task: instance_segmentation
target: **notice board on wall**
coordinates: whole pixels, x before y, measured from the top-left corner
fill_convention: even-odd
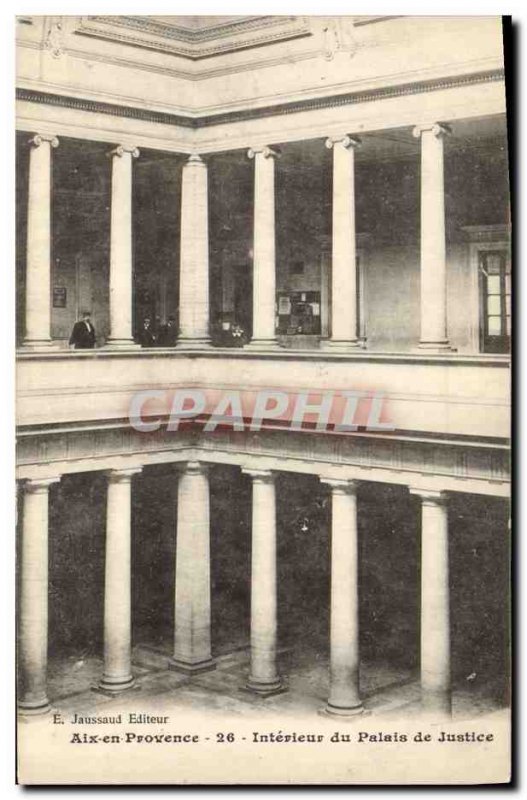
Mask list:
[[[320,335],[321,331],[320,314],[321,300],[319,291],[295,291],[291,292],[278,292],[278,333],[286,335]]]

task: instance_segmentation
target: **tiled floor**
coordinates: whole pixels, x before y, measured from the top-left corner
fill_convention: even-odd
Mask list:
[[[167,669],[167,654],[139,646],[134,652],[134,671],[137,680],[136,687],[115,699],[90,690],[102,673],[102,661],[97,658],[51,660],[49,666],[49,696],[54,707],[64,713],[78,713],[89,714],[140,709],[148,713],[186,713],[206,709],[208,714],[228,714],[233,716],[276,715],[316,714],[323,707],[328,696],[328,667],[326,657],[307,650],[281,652],[279,658],[281,673],[288,687],[287,692],[264,699],[245,690],[244,685],[248,673],[249,655],[247,649],[218,657],[214,671],[190,677]],[[361,691],[366,709],[373,715],[387,717],[403,714],[407,718],[420,712],[417,674],[380,664],[361,664]],[[455,686],[453,694],[453,717],[459,719],[470,719],[499,709],[490,689],[472,683]]]

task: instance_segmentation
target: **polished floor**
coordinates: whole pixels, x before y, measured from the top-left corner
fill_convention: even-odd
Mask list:
[[[280,670],[289,691],[264,699],[246,691],[244,685],[248,672],[249,654],[246,648],[218,657],[215,671],[190,677],[167,669],[167,655],[159,650],[142,646],[134,648],[134,671],[137,686],[118,697],[109,697],[92,690],[102,672],[102,661],[92,656],[64,659],[51,659],[49,666],[49,695],[53,708],[65,714],[87,714],[138,711],[155,714],[202,713],[244,717],[273,715],[292,716],[315,714],[324,707],[328,694],[328,668],[326,656],[310,650],[282,651],[279,655]],[[387,665],[362,663],[361,668],[361,690],[365,708],[373,716],[387,718],[418,716],[420,712],[418,675],[414,672]],[[458,720],[471,719],[503,709],[494,685],[480,685],[476,676],[470,675],[453,686],[453,718]]]

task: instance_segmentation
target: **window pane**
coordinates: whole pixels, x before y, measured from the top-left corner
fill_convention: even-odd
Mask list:
[[[500,254],[492,253],[487,253],[487,270],[488,274],[499,274],[502,263],[502,259]]]
[[[501,299],[499,295],[492,295],[487,298],[487,313],[490,315],[501,315]]]
[[[511,277],[510,273],[506,275],[505,280],[505,290],[507,294],[511,294]]]
[[[501,317],[497,316],[489,316],[488,319],[488,335],[501,335]]]
[[[490,294],[496,295],[500,293],[500,275],[489,275],[487,279],[487,293]]]

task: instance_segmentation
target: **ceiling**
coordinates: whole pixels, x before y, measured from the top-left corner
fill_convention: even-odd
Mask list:
[[[244,49],[277,43],[294,38],[311,36],[311,30],[307,18],[292,16],[168,16],[96,15],[81,17],[75,33],[163,52],[193,60],[199,60]]]
[[[196,15],[194,16],[172,15],[150,15],[148,19],[168,25],[186,28],[197,31],[227,25],[233,22],[239,22],[243,20],[251,19],[251,17],[238,15],[224,16]]]

